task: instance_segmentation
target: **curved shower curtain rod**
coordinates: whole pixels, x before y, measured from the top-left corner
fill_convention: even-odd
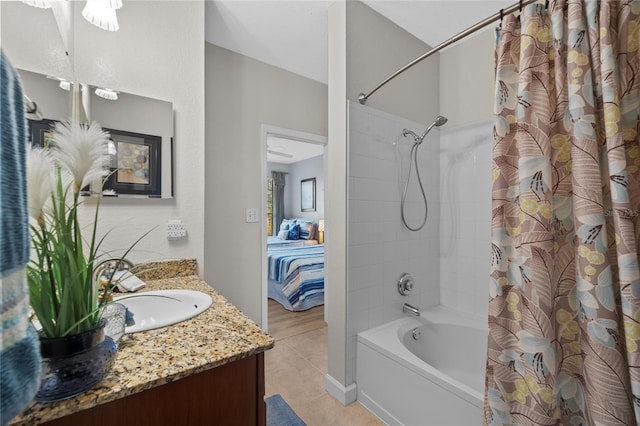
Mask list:
[[[380,83],[372,90],[368,94],[360,93],[358,99],[361,104],[365,104],[368,98],[390,81],[402,73],[425,59],[441,50],[499,19],[501,20],[503,16],[514,12],[529,4],[533,3],[540,0],[521,0],[521,1],[501,10],[497,13],[481,21],[443,42],[421,56],[417,58],[392,74]]]

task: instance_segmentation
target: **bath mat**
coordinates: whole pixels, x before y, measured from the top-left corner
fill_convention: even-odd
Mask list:
[[[293,410],[281,396],[279,393],[265,399],[267,410],[267,426],[306,426],[305,422],[301,420]]]

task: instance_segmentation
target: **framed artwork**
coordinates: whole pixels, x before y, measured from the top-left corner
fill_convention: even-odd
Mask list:
[[[304,212],[316,211],[316,178],[311,178],[307,179],[301,180],[301,211]]]
[[[102,128],[111,135],[108,148],[110,157],[109,174],[104,184],[103,195],[111,196],[124,195],[139,195],[154,198],[161,198],[161,148],[162,138],[158,136],[136,133],[114,129]],[[38,121],[28,120],[30,141],[33,145],[48,148],[56,145],[52,137],[52,133],[56,120],[43,119]],[[91,195],[89,185],[81,191],[83,195]]]
[[[52,134],[53,130],[57,121],[48,119],[43,119],[38,121],[32,120],[28,120],[29,134],[29,139],[33,146],[39,146],[44,148],[48,148],[54,145]]]
[[[110,158],[110,173],[104,186],[105,195],[137,195],[161,198],[161,137],[105,128],[104,130],[110,133],[109,150]]]

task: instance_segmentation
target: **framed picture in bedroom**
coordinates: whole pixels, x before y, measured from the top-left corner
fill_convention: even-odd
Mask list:
[[[316,177],[301,180],[301,212],[307,212],[316,211]]]

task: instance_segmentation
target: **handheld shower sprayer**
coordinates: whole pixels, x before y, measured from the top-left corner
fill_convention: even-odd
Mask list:
[[[439,127],[440,127],[446,123],[447,123],[448,119],[444,116],[438,115],[434,121],[425,131],[420,138],[421,142],[424,138],[434,126]]]
[[[402,133],[404,137],[411,135],[414,139],[414,143],[411,149],[409,167],[409,172],[403,193],[401,205],[401,216],[403,224],[411,231],[418,231],[423,228],[426,223],[428,212],[428,205],[426,195],[420,177],[417,158],[417,154],[418,148],[421,144],[426,136],[433,127],[439,127],[445,124],[448,120],[445,116],[438,115],[434,121],[434,122],[429,125],[421,136],[419,136],[414,132],[405,128]],[[412,160],[415,165],[417,178],[424,202],[425,211],[422,223],[420,226],[414,228],[408,225],[404,213],[407,191],[411,175],[412,164]]]
[[[448,120],[445,116],[438,115],[434,121],[434,122],[429,125],[420,137],[414,132],[405,128],[403,131],[403,136],[405,137],[409,135],[413,136],[415,143],[420,144],[424,141],[423,140],[433,127],[439,127],[445,124]]]

